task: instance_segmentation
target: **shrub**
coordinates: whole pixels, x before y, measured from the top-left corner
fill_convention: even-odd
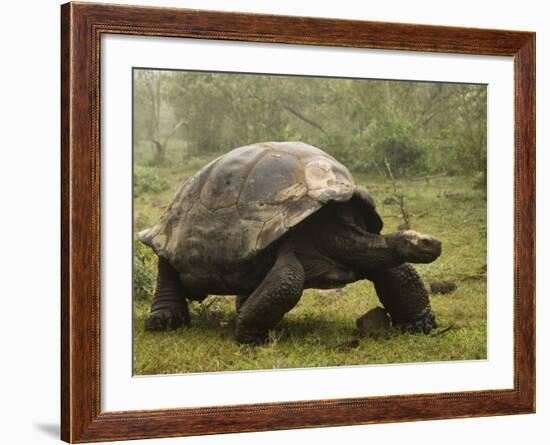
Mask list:
[[[134,241],[133,264],[133,296],[134,300],[151,300],[155,286],[157,261],[156,256],[152,250],[135,238]]]
[[[413,128],[400,122],[385,121],[378,123],[374,123],[373,127],[369,133],[369,144],[372,149],[373,161],[383,166],[386,161],[390,164],[393,172],[396,176],[400,176],[414,174],[422,172],[425,168],[424,152],[419,141],[415,137],[415,132]]]
[[[168,183],[162,178],[157,174],[154,168],[136,165],[134,169],[134,193],[142,193],[147,192],[158,193],[163,191],[168,188]]]
[[[376,161],[380,163],[387,161],[390,165],[394,174],[398,176],[401,176],[418,172],[422,166],[421,157],[422,153],[418,146],[406,140],[394,138],[389,138],[379,142],[374,147],[374,153]]]

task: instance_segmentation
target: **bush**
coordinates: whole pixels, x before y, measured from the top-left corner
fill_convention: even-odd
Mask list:
[[[422,152],[419,147],[410,141],[394,138],[389,138],[380,142],[374,146],[374,154],[375,158],[378,163],[383,163],[387,161],[391,167],[393,172],[397,176],[402,176],[419,172],[423,166],[422,157]]]
[[[151,300],[155,287],[157,260],[156,256],[152,250],[135,238],[134,243],[133,268],[133,296],[134,300]]]
[[[381,123],[375,123],[369,134],[369,145],[371,146],[373,159],[377,164],[383,166],[386,161],[390,164],[393,174],[397,176],[401,176],[419,173],[425,171],[425,166],[424,153],[420,143],[415,137],[414,129],[409,126],[399,122],[386,121]]]
[[[154,168],[136,165],[134,169],[134,193],[142,193],[147,192],[158,193],[163,191],[168,188],[168,183],[162,178],[157,174]]]

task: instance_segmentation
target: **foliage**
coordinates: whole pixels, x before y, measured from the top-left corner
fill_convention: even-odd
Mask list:
[[[420,172],[424,166],[423,152],[419,143],[414,137],[414,131],[401,122],[385,121],[375,121],[371,126],[370,138],[372,149],[372,161],[383,166],[387,161],[392,167],[393,173],[398,176]]]
[[[323,148],[349,167],[358,171],[379,173],[381,162],[388,160],[397,176],[428,173],[470,174],[486,170],[486,133],[487,87],[483,85],[356,79],[339,79],[312,77],[171,71],[135,70],[134,97],[135,110],[134,135],[137,145],[149,140],[150,154],[136,157],[137,164],[171,162],[182,162],[192,157],[220,155],[235,147],[261,141],[278,140],[300,140]],[[167,152],[172,140],[178,141],[178,151]]]
[[[135,301],[141,301],[145,300],[150,302],[155,286],[157,260],[151,249],[135,238],[134,240],[133,273],[133,296]]]
[[[168,188],[167,182],[156,173],[155,169],[139,165],[135,165],[134,170],[134,194],[140,194],[146,192],[160,193]]]

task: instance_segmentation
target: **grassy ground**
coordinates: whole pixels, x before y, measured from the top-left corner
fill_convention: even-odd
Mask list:
[[[307,290],[296,308],[290,312],[271,334],[272,341],[264,346],[254,348],[236,345],[234,338],[235,314],[233,297],[209,297],[202,303],[193,302],[190,307],[193,327],[169,332],[156,333],[144,332],[143,323],[151,305],[148,298],[136,299],[134,306],[134,371],[136,375],[308,367],[482,359],[486,358],[486,202],[485,191],[474,189],[471,178],[442,176],[429,179],[402,180],[397,183],[404,194],[406,210],[413,214],[411,228],[437,237],[443,241],[443,255],[430,265],[418,265],[417,269],[427,284],[434,280],[454,281],[458,287],[454,293],[430,297],[441,326],[429,335],[412,335],[391,330],[383,337],[376,339],[360,337],[355,326],[355,319],[379,304],[371,282],[358,282],[347,286],[341,294],[321,295],[317,290]],[[145,228],[156,220],[184,180],[205,164],[208,159],[204,158],[169,164],[163,167],[148,168],[165,182],[163,191],[141,191],[135,195],[135,229]],[[357,183],[365,185],[372,193],[385,222],[385,231],[393,231],[402,221],[398,205],[383,205],[384,199],[392,195],[394,186],[386,179],[353,174]]]

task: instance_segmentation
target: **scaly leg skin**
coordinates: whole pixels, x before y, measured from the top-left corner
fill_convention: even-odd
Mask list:
[[[236,295],[235,302],[235,307],[237,314],[237,316],[240,312],[242,308],[242,307],[248,298],[250,296],[246,295]]]
[[[159,257],[157,280],[157,285],[150,312],[145,321],[145,331],[162,331],[175,330],[182,326],[189,326],[190,319],[187,301],[183,296],[184,291],[179,279],[178,272],[165,260]]]
[[[404,331],[428,334],[433,329],[437,327],[434,314],[431,308],[427,289],[415,269],[410,264],[406,263],[396,267],[385,269],[369,274],[369,278],[374,283],[377,294],[381,302],[392,318],[392,324]]]
[[[304,282],[304,269],[293,253],[291,249],[283,246],[274,265],[257,289],[248,297],[238,312],[236,331],[237,342],[242,344],[259,345],[265,343],[268,338],[268,333],[298,302],[302,294]]]

